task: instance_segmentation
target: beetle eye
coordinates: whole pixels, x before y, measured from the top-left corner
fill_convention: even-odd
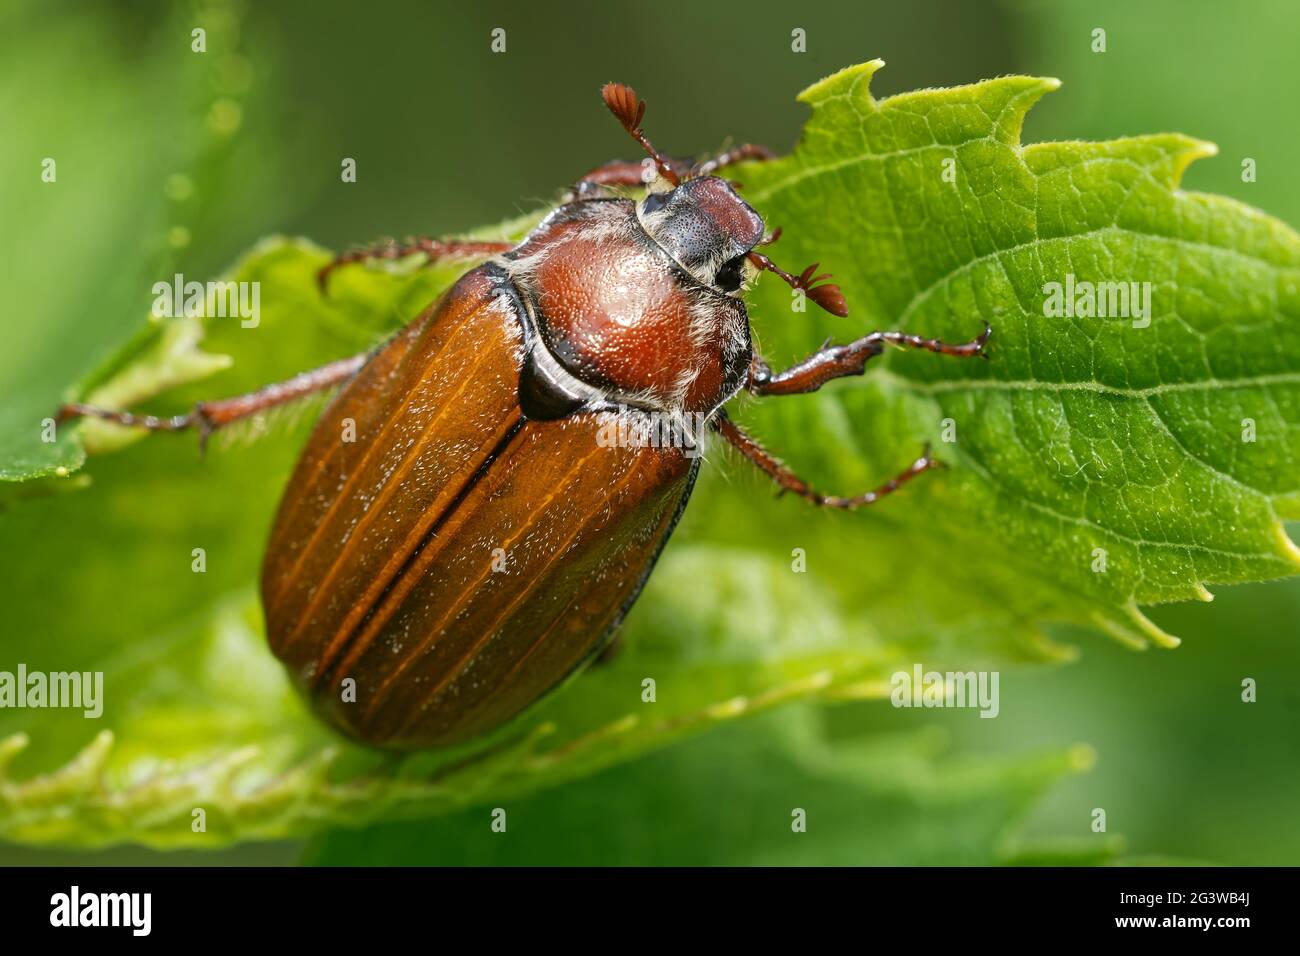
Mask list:
[[[742,284],[744,258],[743,254],[727,261],[720,267],[715,277],[715,284],[725,292],[736,292]]]
[[[651,192],[646,195],[642,202],[642,211],[647,214],[652,213],[662,208],[667,202],[667,193],[657,192]]]

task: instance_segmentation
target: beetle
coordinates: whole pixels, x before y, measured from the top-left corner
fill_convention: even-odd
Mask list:
[[[237,398],[201,403],[187,415],[163,418],[73,404],[59,418],[85,415],[157,430],[199,429],[201,435],[308,393],[342,385],[315,425],[282,498],[266,551],[261,584],[269,645],[322,716],[353,738],[384,748],[409,749],[458,744],[501,727],[604,649],[635,600],[690,497],[706,430],[721,437],[787,491],[818,505],[845,510],[870,505],[937,464],[927,450],[898,475],[873,491],[846,498],[818,493],[732,422],[723,406],[742,391],[769,397],[811,392],[834,378],[862,374],[869,360],[891,345],[956,356],[982,356],[991,331],[956,345],[896,332],[874,332],[844,345],[828,345],[785,371],[775,372],[754,351],[744,299],[747,283],[769,271],[834,315],[848,315],[844,296],[814,265],[795,276],[757,250],[776,238],[734,184],[714,174],[734,162],[771,158],[760,146],[742,146],[696,166],[658,153],[641,128],[646,105],[630,87],[612,82],[601,91],[605,103],[649,160],[609,163],[588,173],[520,243],[421,239],[346,253],[320,271],[322,292],[334,269],[376,258],[475,256],[485,258],[382,347]],[[348,419],[355,423],[355,442],[339,438]],[[622,187],[644,187],[642,198]]]

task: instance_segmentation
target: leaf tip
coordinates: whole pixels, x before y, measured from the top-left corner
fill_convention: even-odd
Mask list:
[[[1164,631],[1142,612],[1135,603],[1130,603],[1125,609],[1129,618],[1137,628],[1138,633],[1159,647],[1167,649],[1177,648],[1181,643],[1181,639]]]
[[[1180,185],[1187,168],[1194,162],[1200,159],[1211,158],[1218,155],[1219,147],[1215,143],[1179,134],[1166,134],[1168,135],[1149,138],[1170,140],[1172,155],[1166,161],[1164,178],[1171,189],[1177,189]]]
[[[1058,90],[1062,84],[1059,78],[1011,75],[975,84],[995,99],[991,106],[995,111],[994,132],[1000,140],[1010,145],[1021,146],[1024,120],[1028,113],[1043,96]]]
[[[25,732],[18,732],[0,740],[0,784],[4,781],[8,767],[15,757],[28,747],[30,743],[30,737]]]
[[[73,763],[81,766],[89,772],[98,773],[106,763],[115,743],[115,736],[112,730],[105,729],[100,731],[84,749],[74,758]]]
[[[1190,163],[1200,159],[1212,158],[1218,155],[1220,150],[1216,143],[1191,137],[1185,137],[1186,145],[1182,153],[1183,161],[1179,167],[1180,178],[1182,173]]]
[[[1279,520],[1274,527],[1274,533],[1276,537],[1279,550],[1284,558],[1296,568],[1300,568],[1300,547],[1287,531],[1285,524]]]
[[[1135,650],[1145,650],[1151,644],[1167,649],[1172,649],[1180,646],[1181,642],[1179,638],[1164,631],[1142,612],[1133,600],[1121,608],[1122,617],[1113,616],[1109,613],[1095,612],[1092,619],[1108,634]]]
[[[873,104],[870,92],[870,82],[875,73],[886,65],[884,60],[877,58],[842,69],[805,88],[796,98],[798,102],[806,103],[816,108],[820,103],[833,97],[856,94],[864,104]]]

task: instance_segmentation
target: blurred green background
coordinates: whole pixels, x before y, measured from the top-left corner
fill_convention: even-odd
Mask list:
[[[452,234],[538,207],[583,171],[628,149],[598,103],[597,88],[612,78],[633,84],[650,101],[655,142],[672,153],[703,153],[730,137],[788,149],[805,115],[793,94],[831,71],[879,55],[889,64],[872,86],[877,96],[1019,72],[1060,77],[1065,85],[1029,114],[1025,139],[1096,139],[1176,130],[1219,143],[1220,156],[1192,166],[1184,187],[1229,194],[1300,226],[1300,195],[1290,179],[1300,160],[1300,133],[1291,111],[1300,91],[1294,64],[1300,6],[1280,0],[1230,7],[1207,0],[1035,2],[869,2],[612,5],[495,3],[478,5],[392,0],[366,7],[341,2],[209,3],[31,1],[0,9],[0,223],[6,306],[0,321],[0,416],[54,406],[66,386],[87,374],[137,328],[157,276],[215,274],[266,233],[300,234],[334,248],[389,235]],[[1083,651],[1076,664],[1004,673],[999,720],[939,712],[925,718],[963,755],[1013,754],[1086,741],[1099,752],[1095,770],[1060,783],[1032,812],[1029,834],[1087,839],[1090,809],[1101,806],[1131,855],[1242,864],[1300,864],[1300,833],[1294,825],[1300,790],[1300,581],[1221,590],[1214,604],[1153,609],[1152,618],[1185,641],[1178,651],[1133,653],[1095,634],[1063,634]],[[580,813],[655,783],[638,832],[588,816],[580,848],[543,837],[502,850],[477,846],[453,818],[413,829],[432,859],[509,862],[553,858],[626,863],[655,859],[657,836],[671,832],[684,807],[730,780],[728,754],[748,747],[744,724],[525,802],[518,814]],[[99,856],[0,847],[3,862],[292,862],[303,849],[286,843],[203,855],[121,850]],[[842,728],[886,729],[896,716],[886,705],[837,707],[828,718]],[[743,860],[749,829],[734,825],[697,862]],[[57,156],[60,187],[54,196],[39,182],[39,162]],[[1239,702],[1241,678],[1263,676],[1257,705]],[[190,52],[190,29],[208,27],[209,53]],[[357,160],[358,182],[339,183],[339,161]],[[490,31],[506,29],[507,53],[490,52]],[[1242,158],[1256,159],[1258,182],[1241,182]],[[790,52],[793,28],[806,30],[807,52]],[[1107,52],[1092,53],[1092,30],[1106,29]],[[774,777],[807,772],[770,758]],[[364,836],[344,848],[365,862]]]

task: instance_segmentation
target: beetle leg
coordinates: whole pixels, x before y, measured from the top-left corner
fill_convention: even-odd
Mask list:
[[[757,395],[788,395],[815,391],[828,381],[841,377],[863,374],[867,362],[884,351],[887,345],[924,350],[940,354],[961,357],[979,356],[987,358],[985,350],[992,329],[986,321],[984,331],[972,341],[955,345],[900,332],[873,332],[846,345],[826,345],[804,360],[779,373],[773,373],[764,361],[756,355],[751,365],[748,390]]]
[[[802,479],[768,452],[756,441],[736,425],[723,412],[715,420],[715,428],[730,444],[777,483],[783,492],[791,492],[818,506],[850,510],[873,504],[925,471],[943,467],[942,463],[932,458],[927,445],[920,456],[904,471],[875,489],[858,495],[847,497],[823,494],[814,490]]]
[[[457,240],[440,240],[427,237],[418,237],[407,243],[398,243],[394,241],[341,254],[317,273],[317,280],[322,292],[326,292],[328,277],[334,270],[349,264],[375,260],[397,260],[419,253],[425,253],[429,265],[440,259],[453,256],[488,256],[508,251],[514,247],[513,243],[501,241]]]
[[[633,187],[645,187],[648,183],[644,177],[647,164],[651,165],[651,181],[656,173],[651,159],[640,161],[613,160],[593,169],[578,180],[571,192],[572,198],[585,199],[607,194],[606,187],[616,186]],[[668,165],[680,176],[685,177],[691,169],[690,161],[674,158],[665,158]]]
[[[695,176],[705,176],[714,175],[720,170],[741,162],[753,160],[762,161],[769,161],[776,158],[776,154],[767,147],[756,144],[746,143],[724,151],[709,159],[695,166],[690,175]]]
[[[574,198],[589,198],[602,194],[605,187],[614,186],[638,187],[647,185],[645,174],[647,164],[653,164],[653,160],[648,159],[640,161],[628,161],[616,160],[602,165],[584,175],[573,187]],[[718,154],[697,164],[677,157],[664,157],[670,168],[681,178],[715,175],[720,170],[746,160],[772,160],[777,155],[766,147],[754,144],[743,144]]]
[[[57,423],[80,417],[93,417],[129,427],[140,427],[152,431],[178,431],[195,428],[199,431],[201,448],[213,432],[226,425],[337,385],[352,377],[366,364],[372,354],[368,352],[336,361],[300,374],[284,382],[266,386],[252,393],[216,401],[199,402],[188,414],[166,417],[136,414],[79,403],[66,404],[60,408],[55,417]]]

